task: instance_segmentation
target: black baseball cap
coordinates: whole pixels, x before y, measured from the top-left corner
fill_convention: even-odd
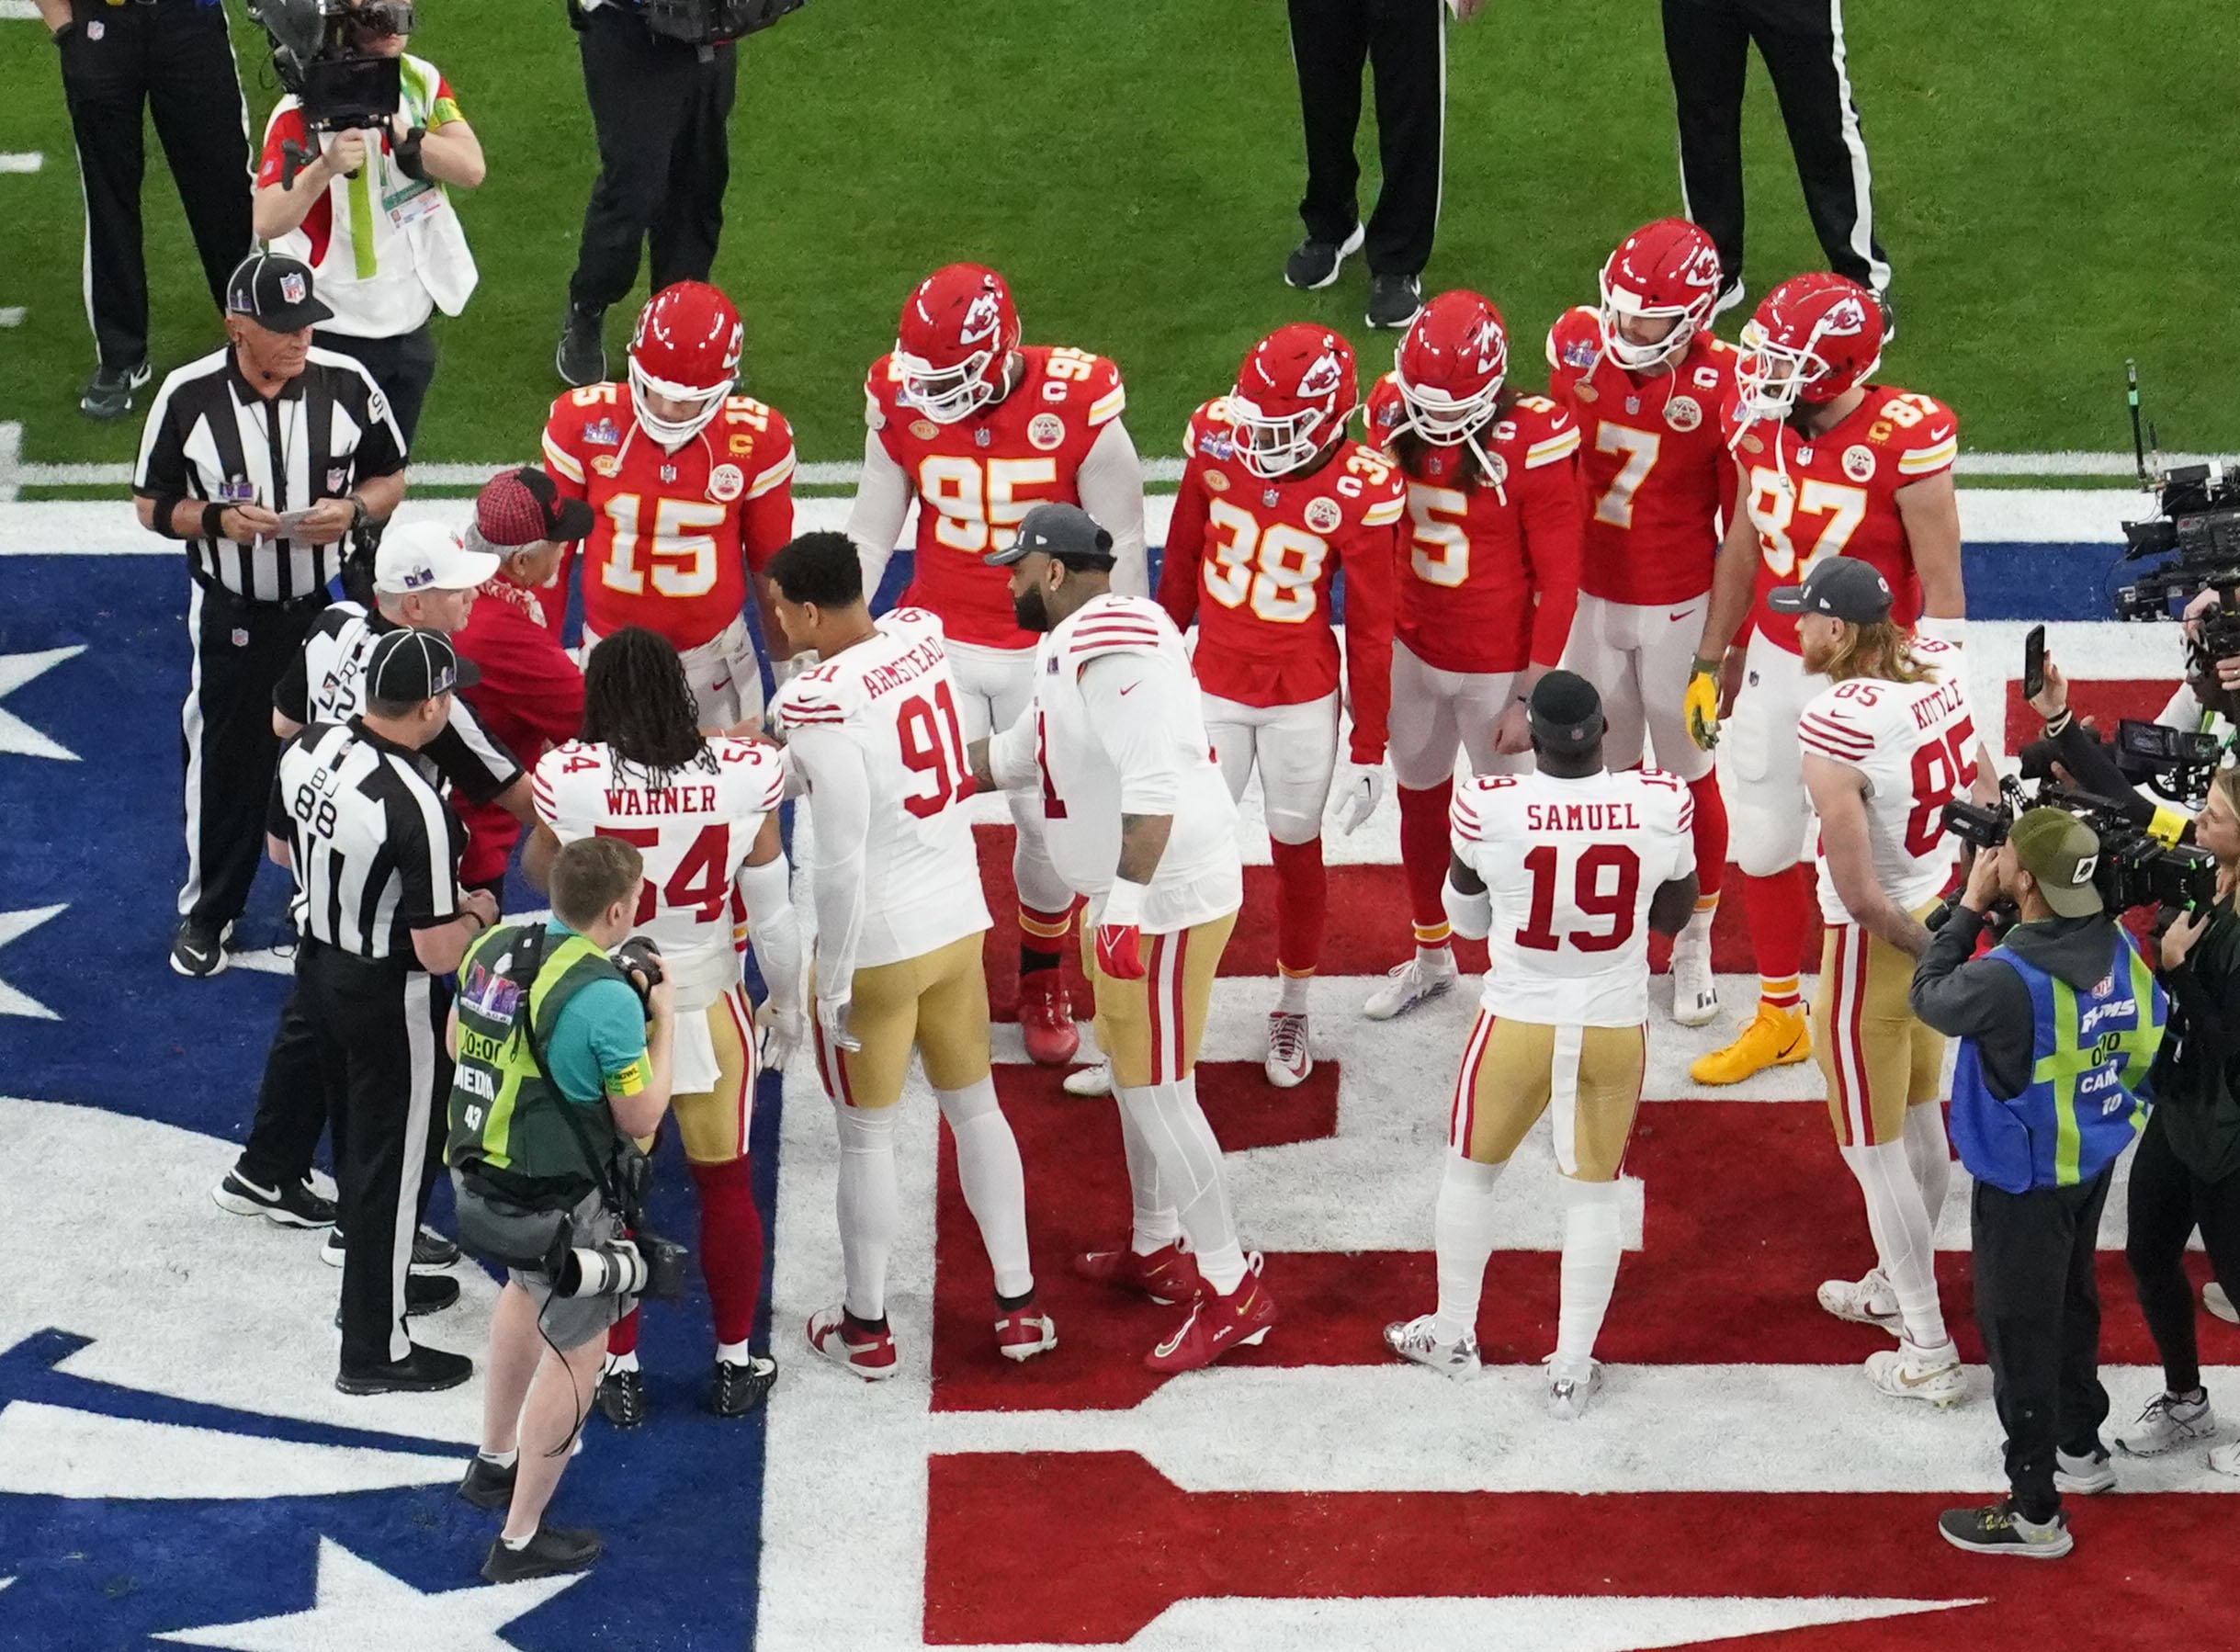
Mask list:
[[[1800,585],[1776,588],[1768,594],[1767,602],[1771,610],[1788,614],[1820,614],[1850,623],[1871,624],[1888,619],[1893,608],[1893,592],[1882,573],[1863,560],[1839,556],[1817,561]]]
[[[1031,508],[1020,523],[1012,546],[984,557],[986,565],[1000,567],[1011,566],[1033,552],[1046,555],[1075,570],[1107,571],[1114,564],[1113,535],[1076,504],[1044,503]]]
[[[242,260],[228,278],[225,301],[227,312],[244,316],[273,332],[294,332],[331,319],[334,311],[315,298],[311,268],[298,258],[259,251]]]
[[[1547,672],[1533,687],[1528,701],[1528,717],[1533,741],[1543,751],[1559,756],[1582,756],[1593,750],[1603,735],[1605,721],[1599,693],[1591,683],[1572,672],[1558,670]]]
[[[440,633],[424,629],[403,628],[383,634],[372,649],[367,668],[366,685],[368,698],[394,704],[415,705],[479,682],[479,673],[471,661],[458,658],[448,639]]]

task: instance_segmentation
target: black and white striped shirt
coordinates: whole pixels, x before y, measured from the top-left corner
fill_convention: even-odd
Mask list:
[[[345,496],[365,481],[402,470],[406,461],[403,439],[385,400],[364,367],[349,356],[313,346],[303,371],[267,401],[241,374],[231,345],[171,373],[153,400],[143,428],[134,492],[153,500],[167,496],[260,504],[280,515],[304,510],[321,499]],[[315,546],[285,539],[241,542],[198,537],[187,541],[194,578],[256,602],[301,600],[322,591],[338,570],[346,542]]]
[[[274,707],[284,718],[298,724],[346,722],[363,709],[363,677],[374,646],[382,635],[402,628],[379,613],[345,600],[322,610],[298,655],[275,689]],[[464,698],[455,696],[447,727],[418,753],[442,778],[474,803],[490,803],[522,775],[524,770],[507,748],[486,732]]]
[[[461,909],[457,871],[465,832],[424,773],[414,751],[383,739],[355,719],[347,725],[310,724],[283,746],[272,804],[270,830],[288,842],[297,886],[296,916],[301,933],[362,958],[397,961],[417,967],[412,932],[450,922]]]

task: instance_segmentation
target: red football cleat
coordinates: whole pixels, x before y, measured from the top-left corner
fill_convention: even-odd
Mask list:
[[[1008,1360],[1024,1362],[1056,1347],[1058,1340],[1053,1319],[1038,1312],[1030,1296],[1029,1300],[1016,1307],[1002,1311],[994,1323],[999,1352]]]
[[[1074,1060],[1080,1047],[1080,1035],[1074,1022],[1061,970],[1056,968],[1035,970],[1021,978],[1018,1019],[1027,1054],[1035,1064],[1047,1067],[1069,1065]]]
[[[871,1382],[893,1377],[898,1368],[895,1342],[890,1329],[882,1324],[875,1330],[850,1319],[842,1305],[836,1304],[813,1315],[807,1324],[807,1339],[814,1352]]]
[[[1224,1296],[1204,1285],[1182,1326],[1146,1357],[1145,1364],[1156,1373],[1170,1374],[1203,1368],[1239,1347],[1261,1343],[1277,1318],[1274,1301],[1259,1277],[1263,1260],[1258,1251],[1247,1254],[1248,1272],[1235,1292]]]
[[[1176,1241],[1148,1254],[1137,1254],[1128,1246],[1078,1255],[1073,1267],[1079,1276],[1101,1284],[1140,1292],[1160,1306],[1194,1300],[1202,1284],[1194,1258]]]

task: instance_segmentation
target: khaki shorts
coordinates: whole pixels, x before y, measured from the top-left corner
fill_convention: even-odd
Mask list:
[[[1497,1017],[1481,1008],[1466,1046],[1454,1099],[1449,1144],[1473,1160],[1486,1165],[1506,1163],[1540,1115],[1552,1108],[1556,1159],[1560,1173],[1582,1182],[1607,1182],[1617,1177],[1640,1097],[1646,1056],[1645,1027],[1558,1026]]]
[[[1816,1056],[1826,1080],[1830,1115],[1838,1146],[1879,1146],[1901,1139],[1908,1109],[1940,1101],[1946,1040],[1912,1014],[1908,994],[1916,960],[1856,924],[1830,924],[1825,931],[1819,982],[1810,1008]]]
[[[1115,1084],[1133,1089],[1181,1081],[1194,1070],[1217,967],[1238,916],[1232,912],[1184,930],[1141,935],[1142,955],[1147,973],[1143,979],[1119,981],[1103,972],[1095,961],[1094,928],[1084,922],[1081,935],[1083,967],[1094,990],[1094,1027],[1099,1046],[1111,1059]]]
[[[990,1020],[980,932],[974,932],[924,956],[856,970],[852,979],[849,1029],[862,1047],[851,1052],[830,1047],[818,1028],[815,1047],[827,1095],[853,1106],[875,1110],[899,1101],[913,1047],[919,1052],[929,1081],[936,1090],[961,1090],[989,1076],[991,1067]]]
[[[746,1156],[759,1063],[752,1010],[743,987],[732,987],[704,1013],[719,1074],[712,1091],[673,1095],[671,1108],[687,1160],[696,1164],[730,1163]]]

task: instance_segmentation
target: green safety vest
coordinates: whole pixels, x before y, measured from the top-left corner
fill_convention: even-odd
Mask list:
[[[547,1048],[562,1009],[576,993],[598,979],[628,979],[598,945],[578,933],[551,937],[540,923],[495,927],[473,942],[460,966],[456,1001],[458,1046],[450,1103],[447,1162],[454,1168],[494,1171],[509,1184],[573,1182],[579,1192],[595,1183],[621,1149],[623,1137],[607,1107],[571,1102],[549,1083],[524,1033],[533,1025],[537,1049]],[[543,957],[524,1001],[521,980],[540,941]]]

